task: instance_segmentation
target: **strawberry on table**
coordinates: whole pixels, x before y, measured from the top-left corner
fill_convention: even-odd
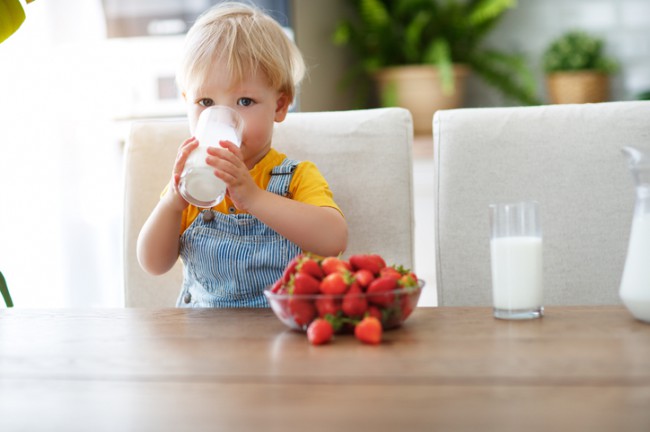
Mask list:
[[[381,323],[377,318],[371,316],[367,316],[355,326],[354,334],[357,339],[364,343],[371,344],[375,345],[380,343],[382,339],[382,333],[383,331]]]
[[[333,335],[334,331],[332,324],[327,320],[322,318],[318,318],[312,321],[307,330],[307,336],[309,341],[314,345],[319,345],[324,344],[330,341]]]

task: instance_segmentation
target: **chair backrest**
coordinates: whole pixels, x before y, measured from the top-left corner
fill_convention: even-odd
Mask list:
[[[544,304],[619,304],[618,290],[625,259],[635,199],[633,183],[620,148],[628,145],[650,147],[650,102],[617,102],[598,104],[505,108],[466,109],[438,111],[434,117],[434,207],[436,274],[439,305],[491,305],[488,204],[533,199],[540,203],[544,243]]]
[[[411,146],[413,138],[412,119],[408,111],[400,108],[332,112],[302,113],[290,113],[284,122],[276,124],[272,146],[296,160],[309,160],[315,163],[329,183],[337,203],[345,214],[349,229],[348,248],[344,256],[356,253],[372,252],[382,254],[388,261],[413,268],[413,232],[414,226]],[[136,307],[174,306],[182,281],[182,268],[180,262],[167,274],[160,276],[147,275],[139,266],[136,255],[136,242],[139,231],[159,199],[160,193],[170,177],[171,169],[178,146],[189,134],[186,120],[137,122],[133,124],[125,152],[124,252],[125,306]]]

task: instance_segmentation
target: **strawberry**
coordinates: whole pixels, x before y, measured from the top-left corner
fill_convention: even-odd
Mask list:
[[[326,276],[327,275],[337,272],[350,271],[351,267],[349,263],[337,257],[330,256],[325,258],[321,261],[321,267]]]
[[[315,306],[317,310],[320,317],[324,317],[327,315],[337,316],[339,311],[341,310],[341,302],[337,298],[328,296],[320,296],[315,301]]]
[[[295,273],[298,263],[302,256],[303,255],[299,254],[291,260],[289,262],[285,268],[282,275],[281,279],[283,284],[287,284],[290,280],[292,275]]]
[[[332,337],[334,332],[333,327],[331,323],[325,319],[321,318],[317,318],[308,326],[307,331],[307,336],[309,341],[314,345],[319,345],[324,344],[330,341]]]
[[[346,294],[344,295],[342,303],[342,309],[345,315],[349,317],[359,317],[364,315],[368,307],[368,303],[361,289],[357,283],[353,283]]]
[[[394,267],[383,267],[379,272],[379,276],[382,277],[388,276],[392,277],[397,280],[401,278],[402,277],[402,273],[401,273]]]
[[[374,276],[372,272],[366,269],[357,270],[354,274],[354,278],[361,288],[367,288],[372,281],[374,280]]]
[[[375,345],[380,343],[382,338],[382,327],[381,322],[376,318],[371,316],[367,316],[355,326],[354,334],[357,339],[364,343],[371,344]]]
[[[382,306],[388,306],[392,304],[394,300],[394,291],[397,287],[397,279],[390,276],[381,276],[375,280],[367,287],[368,298],[369,302]]]
[[[380,255],[374,254],[360,254],[358,255],[354,255],[349,258],[349,262],[354,270],[359,270],[363,269],[368,270],[374,275],[378,274],[382,268],[386,267],[386,263]]]
[[[407,288],[414,287],[418,286],[417,276],[416,275],[410,272],[401,276],[398,282],[398,285],[403,288]]]
[[[323,278],[324,274],[318,262],[314,259],[308,256],[304,256],[299,260],[297,264],[296,269],[298,273],[305,273],[310,275],[319,280]]]
[[[320,282],[315,278],[305,273],[296,273],[293,279],[293,289],[292,294],[298,295],[315,294],[319,293],[320,289]]]
[[[316,315],[316,309],[314,305],[311,301],[293,297],[288,300],[288,307],[290,312],[293,317],[295,322],[300,326],[306,326],[313,320]]]
[[[277,280],[276,281],[272,286],[270,290],[273,293],[278,293],[281,289],[283,285],[282,279],[281,278]]]
[[[370,316],[377,318],[381,322],[383,319],[383,315],[381,311],[378,306],[372,305],[368,305],[367,315]]]
[[[349,282],[350,277],[339,272],[335,272],[327,275],[320,283],[320,291],[324,294],[335,295],[339,295],[343,294],[347,291],[350,281]]]

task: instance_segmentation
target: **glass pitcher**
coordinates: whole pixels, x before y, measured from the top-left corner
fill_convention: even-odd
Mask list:
[[[620,288],[620,296],[624,304],[635,318],[650,323],[650,151],[626,146],[623,151],[628,157],[630,169],[634,179],[636,188],[636,202],[627,255]]]

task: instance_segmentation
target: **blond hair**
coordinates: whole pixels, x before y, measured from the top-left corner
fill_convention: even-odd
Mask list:
[[[183,54],[176,78],[180,90],[185,93],[199,90],[201,84],[205,79],[213,62],[224,62],[234,83],[239,82],[250,75],[261,71],[268,80],[271,87],[286,94],[290,99],[294,100],[296,89],[305,74],[305,65],[301,53],[276,21],[258,8],[237,2],[224,2],[213,7],[199,17],[187,34]]]

